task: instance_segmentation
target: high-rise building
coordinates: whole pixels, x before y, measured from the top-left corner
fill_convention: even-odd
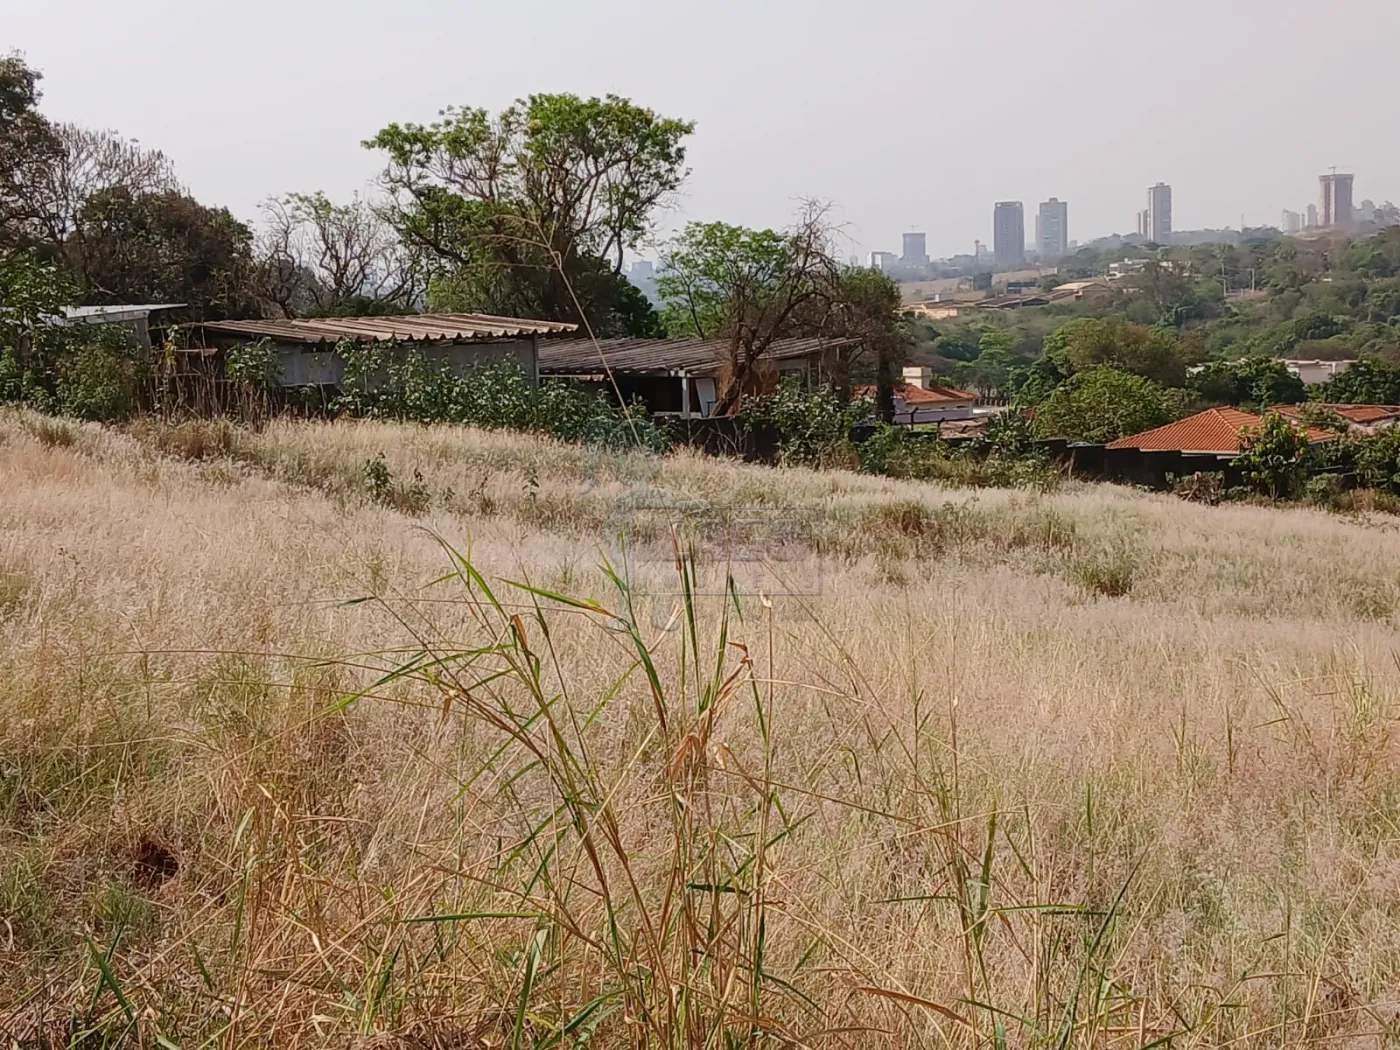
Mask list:
[[[993,250],[996,264],[1007,269],[1024,266],[1025,258],[1025,232],[1023,202],[996,202],[994,210],[994,231]]]
[[[926,234],[919,232],[908,232],[903,235],[903,255],[901,261],[905,266],[926,266],[929,261],[926,244]]]
[[[1036,220],[1036,242],[1037,250],[1042,260],[1052,260],[1061,258],[1068,253],[1068,204],[1053,197],[1040,204]]]
[[[1353,221],[1353,194],[1354,176],[1350,174],[1339,174],[1334,172],[1320,176],[1321,197],[1320,206],[1320,224],[1325,227],[1347,226]]]
[[[869,262],[870,269],[882,272],[889,272],[897,267],[898,259],[892,252],[875,251],[870,253]]]
[[[1149,212],[1145,210],[1136,212],[1137,234],[1145,239],[1149,237],[1150,233],[1149,224]]]
[[[1148,189],[1148,203],[1144,235],[1152,242],[1159,244],[1169,243],[1172,230],[1172,194],[1171,187],[1163,183],[1159,183]]]
[[[1303,217],[1300,213],[1285,209],[1282,213],[1281,229],[1286,233],[1291,234],[1298,233],[1302,229]]]
[[[1316,228],[1318,224],[1318,210],[1316,204],[1308,204],[1306,211],[1306,228]]]

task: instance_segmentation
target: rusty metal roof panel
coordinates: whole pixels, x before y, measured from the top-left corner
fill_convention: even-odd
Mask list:
[[[541,343],[539,347],[539,367],[542,374],[572,374],[597,373],[608,369],[623,373],[668,374],[717,367],[727,356],[731,346],[726,340],[624,339],[564,339]],[[783,360],[853,345],[857,340],[841,339],[806,338],[775,341],[763,356],[768,360]]]
[[[363,342],[458,342],[566,334],[576,331],[577,325],[477,314],[425,314],[394,317],[368,317],[206,322],[200,327],[210,332],[272,338],[276,341],[309,345],[334,344],[342,341]]]

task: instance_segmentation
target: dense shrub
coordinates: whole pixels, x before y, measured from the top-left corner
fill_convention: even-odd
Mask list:
[[[1169,423],[1187,413],[1183,392],[1168,389],[1147,378],[1104,366],[1075,374],[1049,394],[1035,409],[1034,430],[1037,436],[1095,443],[1106,443]]]
[[[1048,458],[1034,446],[1028,424],[1020,413],[1008,412],[989,421],[986,438],[953,443],[940,440],[932,433],[915,433],[906,428],[882,424],[859,448],[859,459],[861,472],[903,479],[936,481],[968,487],[1024,487],[1048,491],[1060,481],[1060,475]]]
[[[556,380],[533,386],[521,368],[508,363],[474,368],[461,375],[448,366],[429,363],[421,353],[386,344],[343,344],[336,351],[347,364],[339,395],[331,405],[334,410],[353,417],[471,425],[484,428],[542,432],[566,441],[587,441],[618,449],[639,447],[658,452],[665,446],[662,434],[647,419],[644,409],[633,406],[624,411],[602,394]]]
[[[806,465],[822,468],[856,461],[850,438],[853,427],[870,414],[871,404],[866,399],[847,400],[827,385],[816,389],[805,389],[799,377],[791,377],[784,380],[773,393],[745,398],[741,410],[741,417],[747,424],[770,423],[778,430],[782,463]]]
[[[1242,441],[1242,450],[1233,463],[1240,470],[1248,486],[1257,493],[1275,499],[1296,497],[1302,489],[1306,475],[1305,463],[1309,449],[1308,433],[1278,412],[1267,412],[1258,428],[1245,434]]]
[[[1313,400],[1328,403],[1363,404],[1400,404],[1400,367],[1371,357],[1354,362],[1348,369],[1325,384],[1312,387],[1309,392]]]
[[[1306,400],[1306,389],[1301,379],[1289,372],[1283,362],[1267,358],[1250,358],[1240,361],[1216,361],[1208,364],[1189,379],[1188,386],[1207,402],[1237,406],[1242,405],[1268,406],[1282,404],[1295,404]]]

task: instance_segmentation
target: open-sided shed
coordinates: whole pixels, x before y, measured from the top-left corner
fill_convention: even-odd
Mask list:
[[[555,339],[539,345],[539,368],[541,376],[614,384],[625,399],[640,398],[652,413],[675,414],[686,418],[710,416],[718,399],[730,343],[721,339],[573,339]],[[800,374],[812,381],[828,380],[836,375],[840,353],[858,345],[854,339],[798,338],[773,341],[759,361],[780,374]]]

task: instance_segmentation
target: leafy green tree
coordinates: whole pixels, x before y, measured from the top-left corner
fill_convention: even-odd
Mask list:
[[[864,368],[874,373],[876,390],[875,407],[877,418],[887,422],[893,417],[893,397],[897,371],[902,365],[912,340],[908,329],[901,316],[902,296],[899,286],[887,275],[871,269],[849,268],[836,273],[829,302],[818,302],[818,309],[810,321],[810,330],[817,334],[857,340],[855,351],[845,353],[840,379],[848,386],[852,368]]]
[[[1043,355],[1029,366],[1012,369],[1010,384],[1015,391],[1014,407],[1023,411],[1035,407],[1045,400],[1067,377],[1050,356]]]
[[[852,428],[867,416],[871,406],[868,400],[849,400],[830,386],[808,391],[796,376],[785,379],[771,394],[747,397],[743,401],[741,415],[748,423],[765,422],[775,425],[780,435],[780,457],[785,464],[814,466],[822,469],[855,458],[850,439]]]
[[[841,269],[834,256],[824,207],[809,203],[793,227],[782,231],[749,229],[722,223],[691,223],[665,248],[658,290],[664,302],[663,319],[672,336],[723,340],[722,387],[715,411],[725,415],[737,410],[744,395],[760,394],[763,357],[775,341],[799,335],[836,334],[850,313],[840,309]]]
[[[974,360],[957,366],[954,372],[955,379],[960,385],[969,386],[988,397],[1001,397],[1010,392],[1013,366],[1012,354],[1016,346],[1016,338],[1011,333],[997,329],[987,329],[981,336],[978,343],[979,354]]]
[[[59,322],[62,308],[75,302],[76,290],[68,276],[55,264],[29,253],[0,259],[0,400],[25,403],[44,411],[103,421],[126,417],[136,408],[150,365],[148,348],[140,347],[127,329],[113,325],[68,325]]]
[[[1343,264],[1346,269],[1372,279],[1388,278],[1400,274],[1400,228],[1391,227],[1376,236],[1351,245],[1344,255]]]
[[[1327,339],[1343,333],[1347,327],[1346,322],[1334,316],[1321,313],[1312,313],[1296,320],[1293,324],[1293,331],[1295,342],[1301,342]]]
[[[953,334],[939,337],[935,340],[934,347],[935,351],[942,357],[949,360],[967,362],[975,360],[980,352],[979,344],[959,334]]]
[[[1306,473],[1305,462],[1310,445],[1307,432],[1278,412],[1265,412],[1260,426],[1246,429],[1242,435],[1240,453],[1232,463],[1240,469],[1247,483],[1259,493],[1275,499],[1292,497],[1301,492]]]
[[[39,189],[45,182],[47,173],[62,153],[56,129],[37,109],[41,94],[38,87],[42,75],[31,68],[17,55],[0,56],[0,255],[16,252],[37,245],[47,218]]]
[[[1390,280],[1371,285],[1368,291],[1366,301],[1366,321],[1384,323],[1388,322],[1393,318],[1400,317],[1400,281]]]
[[[1252,358],[1239,361],[1212,361],[1189,379],[1188,386],[1206,401],[1217,404],[1266,406],[1282,404],[1296,404],[1306,400],[1306,388],[1300,378],[1289,372],[1283,362],[1267,358]]]
[[[1062,438],[1099,444],[1106,443],[1170,423],[1183,414],[1181,398],[1149,379],[1106,366],[1099,366],[1073,375],[1055,389],[1036,407],[1033,424],[1037,436],[1044,438]]]
[[[90,198],[79,213],[77,229],[65,245],[65,256],[91,304],[146,302],[186,303],[197,318],[208,320],[261,316],[250,229],[224,208],[210,208],[176,191],[138,196],[121,187]]]
[[[52,410],[52,379],[56,363],[69,344],[70,329],[53,323],[65,305],[72,305],[76,290],[64,272],[51,261],[41,260],[34,252],[0,257],[0,359],[0,401],[27,401]]]
[[[1163,323],[1179,327],[1186,320],[1200,313],[1194,296],[1192,284],[1177,268],[1152,259],[1147,263],[1142,272],[1133,279],[1133,283],[1143,294]]]
[[[1400,428],[1392,427],[1373,434],[1347,439],[1358,482],[1365,487],[1395,494],[1400,492]]]
[[[1400,404],[1400,367],[1375,358],[1365,358],[1355,362],[1344,372],[1336,376],[1327,383],[1312,387],[1309,391],[1312,400],[1328,403],[1351,404]]]
[[[642,327],[653,324],[632,295],[621,271],[626,252],[636,248],[651,228],[652,214],[679,188],[686,174],[684,142],[694,124],[664,117],[618,97],[584,99],[568,94],[540,94],[521,100],[494,116],[480,108],[450,108],[433,124],[390,124],[364,145],[386,154],[385,182],[393,196],[392,218],[405,244],[423,252],[434,278],[429,305],[588,324],[597,335],[624,334],[640,314]]]
[[[1142,376],[1167,386],[1184,386],[1189,361],[1175,332],[1130,323],[1116,318],[1080,318],[1065,324],[1046,338],[1043,352],[1066,374],[1107,366]]]

